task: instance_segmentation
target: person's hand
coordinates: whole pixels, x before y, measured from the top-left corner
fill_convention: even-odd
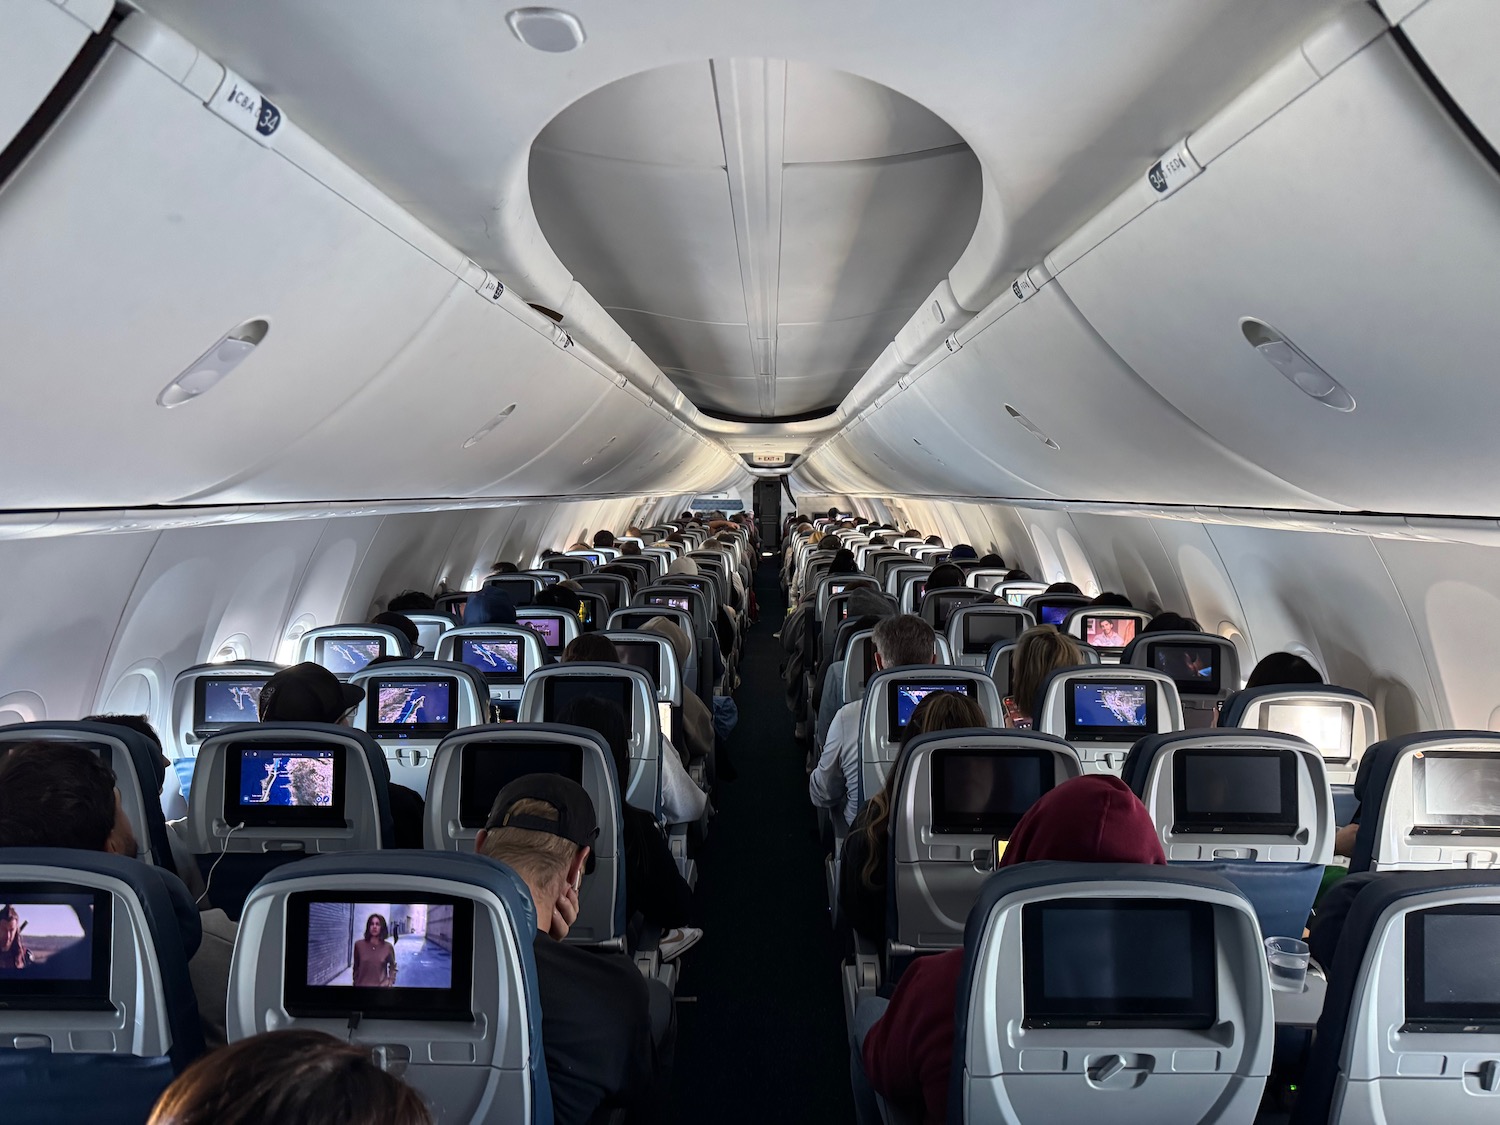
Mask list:
[[[1357,821],[1337,830],[1335,838],[1335,854],[1346,857],[1352,857],[1359,826]]]
[[[578,888],[570,883],[565,892],[554,905],[549,935],[556,940],[563,940],[578,917],[579,907]]]

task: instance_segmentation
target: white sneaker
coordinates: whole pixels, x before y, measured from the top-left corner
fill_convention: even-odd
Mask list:
[[[684,927],[674,929],[663,935],[659,948],[661,959],[665,962],[673,961],[693,946],[704,936],[702,928]]]

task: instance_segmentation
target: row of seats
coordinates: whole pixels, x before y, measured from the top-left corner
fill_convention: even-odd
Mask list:
[[[156,795],[163,782],[158,752],[143,734],[110,723],[48,722],[0,727],[0,756],[22,742],[83,743],[114,770],[123,811],[140,830],[136,857],[47,849],[0,849],[0,1100],[7,1121],[89,1120],[140,1123],[163,1086],[203,1051],[204,1033],[187,967],[203,932],[182,877],[201,876],[207,900],[238,919],[225,1013],[230,1041],[289,1027],[312,1028],[371,1045],[379,1063],[417,1088],[443,1121],[551,1122],[536,962],[537,914],[525,883],[507,867],[473,851],[498,790],[517,777],[551,773],[579,784],[593,802],[599,829],[566,942],[606,950],[632,949],[641,972],[672,986],[675,974],[627,927],[622,809],[628,802],[662,820],[662,739],[682,698],[681,670],[670,641],[652,632],[606,631],[637,663],[543,663],[543,638],[525,627],[501,633],[522,640],[514,722],[495,723],[492,683],[444,641],[473,635],[447,622],[434,660],[395,660],[341,671],[368,694],[353,725],[255,722],[259,690],[276,668],[245,663],[199,666],[180,676],[173,694],[174,741],[187,783],[186,817],[169,826]],[[610,748],[599,733],[553,721],[582,696],[619,703],[628,728],[629,780],[622,794]],[[376,913],[403,966],[392,988],[361,987],[353,945]],[[394,851],[390,793],[393,770],[425,791],[424,851]],[[380,641],[380,654],[400,655],[405,636],[363,626],[317,633],[304,640],[305,652],[327,666],[348,656],[340,647]]]
[[[997,730],[1014,642],[1036,617],[945,588],[928,593],[949,603],[947,622],[925,597],[917,607],[928,623],[943,628],[956,661],[939,646],[938,663],[873,671],[868,631],[838,639],[827,655],[844,660],[844,699],[862,699],[860,802],[886,787],[890,811],[885,948],[858,940],[844,977],[851,1032],[861,1001],[891,988],[914,959],[961,946],[964,952],[948,1118],[958,1121],[1112,1120],[1251,1121],[1271,1073],[1273,1034],[1322,1022],[1297,1110],[1298,1121],[1413,1119],[1425,1087],[1453,1120],[1484,1120],[1495,1106],[1479,1096],[1500,1093],[1500,1032],[1493,957],[1473,968],[1485,937],[1500,938],[1500,874],[1489,872],[1500,852],[1500,737],[1484,732],[1435,732],[1378,743],[1373,705],[1357,692],[1322,685],[1241,690],[1233,644],[1203,633],[1135,633],[1145,613],[1077,605],[1053,621],[1077,638],[1126,642],[1091,648],[1116,667],[1059,668],[1042,684],[1034,732]],[[1089,771],[1120,774],[1150,815],[1170,869],[1036,864],[995,872],[1012,830],[1041,795]],[[1351,871],[1379,873],[1361,893],[1326,979],[1317,965],[1302,994],[1272,993],[1263,936],[1301,937],[1333,852],[1335,828],[1357,804],[1363,809]],[[922,734],[902,745],[903,718],[930,690],[962,691],[977,702],[989,728]],[[823,621],[837,620],[850,588],[879,589],[876,575],[814,578]],[[967,652],[988,629],[1001,630],[980,662]],[[1418,949],[1412,939],[1430,925],[1435,944]],[[833,862],[829,898],[839,911]],[[1442,985],[1424,984],[1419,963]]]

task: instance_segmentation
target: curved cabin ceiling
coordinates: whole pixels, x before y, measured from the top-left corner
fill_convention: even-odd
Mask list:
[[[828,68],[777,59],[735,58],[677,64],[623,78],[580,99],[553,119],[532,145],[529,174],[532,202],[541,229],[564,265],[690,400],[707,411],[746,418],[786,418],[834,408],[959,258],[976,230],[982,187],[980,162],[958,134],[929,110],[883,85]]]

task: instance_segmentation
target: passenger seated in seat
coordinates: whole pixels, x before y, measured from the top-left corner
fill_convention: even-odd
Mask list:
[[[147,1125],[356,1125],[432,1125],[433,1119],[418,1092],[374,1062],[368,1047],[341,1041],[323,1032],[299,1028],[269,1032],[245,1039],[198,1060],[174,1080],[158,1100]]]
[[[1023,569],[1018,568],[1009,570],[1004,577],[1003,581],[1033,581],[1029,573]]]
[[[562,655],[562,662],[598,662],[619,663],[618,651],[613,643],[602,633],[582,633],[567,645]]]
[[[851,826],[840,855],[839,900],[842,913],[856,933],[883,950],[886,937],[889,823],[893,796],[891,789],[897,778],[899,765],[893,765],[880,792],[870,799],[859,812]],[[916,735],[936,731],[983,727],[988,724],[978,704],[963,693],[933,692],[922,699],[913,711],[902,736],[903,749]]]
[[[1082,655],[1075,641],[1052,625],[1045,624],[1032,627],[1023,633],[1012,653],[1011,676],[1011,692],[1002,702],[1005,726],[1014,729],[1032,729],[1034,718],[1032,710],[1037,704],[1037,696],[1044,680],[1055,669],[1081,664]]]
[[[660,947],[663,960],[674,960],[703,937],[703,930],[687,926],[692,911],[692,892],[680,872],[663,835],[651,814],[621,801],[627,914],[631,918],[639,914],[647,924],[662,929]],[[628,738],[623,712],[613,702],[587,696],[574,702],[557,717],[559,723],[591,729],[604,737],[612,757],[621,794],[627,790],[630,773]]]
[[[950,552],[949,559],[955,561],[974,561],[978,559],[978,553],[974,547],[966,543],[955,544]]]
[[[364,689],[338,680],[335,674],[315,663],[306,662],[278,672],[267,681],[260,694],[258,708],[261,722],[325,723],[352,727],[354,713],[366,696]],[[423,848],[423,819],[425,804],[423,797],[407,787],[388,782],[388,798],[395,829],[396,848],[419,850]]]
[[[491,570],[487,577],[519,573],[520,569],[517,563],[506,560],[497,560]]]
[[[966,575],[960,567],[951,563],[943,563],[933,568],[926,579],[925,590],[930,591],[935,589],[964,588],[967,584]]]
[[[1129,598],[1121,594],[1109,591],[1105,591],[1096,596],[1091,602],[1092,606],[1105,607],[1132,608]]]
[[[139,850],[134,828],[122,807],[114,773],[98,754],[77,742],[34,742],[18,745],[0,760],[0,848],[25,847],[67,848],[135,857]],[[196,917],[203,937],[188,966],[198,1003],[204,1040],[211,1046],[224,1044],[229,968],[237,926],[221,911],[209,909]],[[192,914],[191,898],[184,885],[181,889],[181,910]]]
[[[666,1087],[675,1030],[671,993],[658,981],[647,981],[628,957],[569,946],[562,941],[578,914],[578,891],[598,826],[593,803],[580,785],[560,776],[531,774],[502,788],[476,841],[476,851],[509,866],[527,884],[536,910],[537,932],[533,942],[542,1017],[542,1037],[556,1125],[586,1125],[605,1116],[598,1111],[616,1107],[628,1109],[640,1122],[660,1119],[654,1103]]]
[[[830,575],[851,575],[860,573],[854,553],[846,548],[837,551],[827,572]]]
[[[809,779],[809,791],[814,806],[829,809],[842,816],[844,825],[852,824],[859,809],[859,780],[861,769],[861,723],[863,700],[853,700],[841,708],[830,725],[821,756]],[[912,614],[883,618],[873,630],[876,669],[912,664],[930,664],[936,661],[935,631],[924,621]]]
[[[436,612],[436,604],[434,599],[428,594],[413,590],[408,590],[390,599],[387,607],[390,612],[403,613],[431,613]]]
[[[684,682],[683,689],[683,721],[684,745],[681,749],[687,753],[688,763],[713,755],[718,767],[723,765],[715,751],[716,740],[712,713],[706,703]],[[692,652],[692,640],[676,622],[663,617],[652,617],[641,627],[642,631],[666,638],[673,649],[680,669],[685,669]]]
[[[1047,587],[1044,593],[1050,595],[1058,594],[1077,595],[1081,595],[1082,591],[1077,585],[1069,581],[1061,581],[1053,583]]]
[[[961,948],[916,960],[905,972],[888,1004],[879,997],[862,1002],[855,1018],[857,1056],[852,1066],[857,1115],[862,1125],[881,1121],[869,1089],[927,1125],[946,1125],[958,984],[965,951]],[[1071,779],[1042,797],[1020,820],[998,866],[1005,867],[1038,860],[1080,862],[1166,864],[1150,813],[1118,777],[1097,774]]]
[[[466,601],[463,622],[465,627],[484,625],[515,625],[517,621],[515,606],[509,596],[497,587],[483,587],[468,596]]]
[[[114,725],[132,730],[148,738],[156,749],[153,760],[155,788],[158,794],[162,791],[167,777],[171,770],[171,764],[164,754],[161,739],[153,725],[145,715],[121,714],[97,714],[84,717],[83,721]]]
[[[1005,564],[1002,556],[994,553],[987,553],[979,559],[979,567],[982,569],[1004,569]]]
[[[591,544],[595,547],[615,548],[617,546],[614,534],[607,530],[601,529],[594,534]]]
[[[1248,677],[1246,684],[1247,689],[1268,686],[1301,685],[1322,685],[1326,681],[1313,665],[1302,657],[1289,652],[1279,651],[1267,655],[1259,661]]]
[[[1169,611],[1163,611],[1152,618],[1139,632],[1143,633],[1164,632],[1203,632],[1197,620]]]
[[[393,629],[405,638],[406,644],[402,658],[413,659],[422,654],[423,648],[420,642],[420,634],[416,624],[402,613],[387,610],[371,618],[371,624],[378,625]]]
[[[83,721],[104,723],[127,728],[147,737],[153,744],[156,752],[153,760],[156,792],[164,793],[168,777],[174,776],[171,764],[164,754],[161,739],[146,715],[114,714],[86,715]],[[193,893],[198,896],[205,888],[192,855],[172,827],[174,821],[168,820],[169,842],[172,849],[174,865],[178,874]],[[186,807],[180,787],[163,805],[165,811],[169,804],[177,810],[175,815],[179,818],[186,816]]]

